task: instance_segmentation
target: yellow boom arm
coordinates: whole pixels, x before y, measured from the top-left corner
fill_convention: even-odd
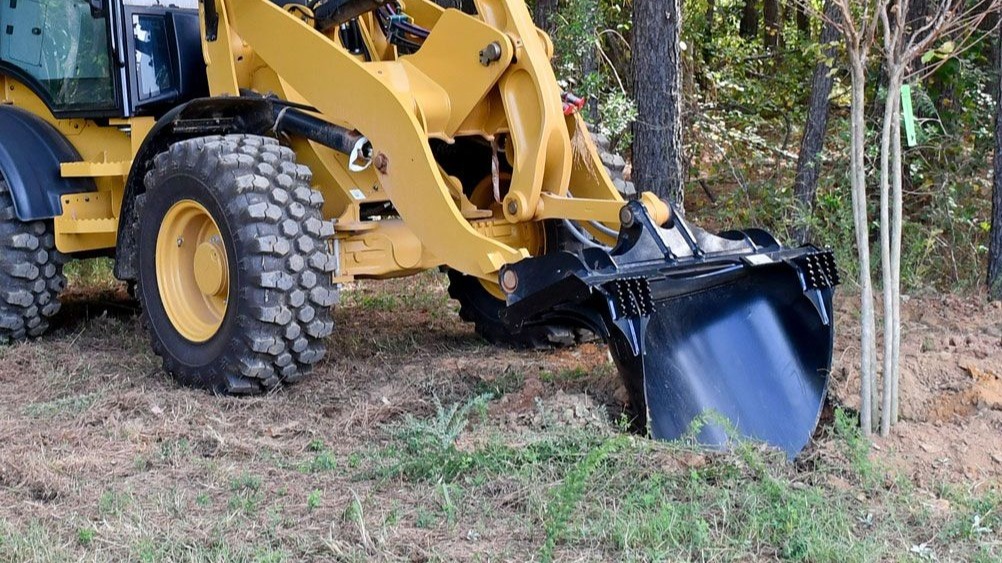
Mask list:
[[[510,225],[556,218],[599,219],[616,229],[622,200],[603,169],[579,116],[565,117],[560,93],[549,59],[549,42],[533,23],[522,0],[477,0],[478,17],[442,8],[426,0],[406,0],[404,10],[431,32],[417,53],[400,56],[369,15],[362,18],[371,61],[349,52],[334,35],[317,31],[301,7],[288,11],[267,0],[215,0],[219,23],[216,40],[203,43],[212,95],[234,95],[247,88],[315,107],[324,120],[359,131],[370,140],[376,152],[374,171],[347,173],[346,160],[310,142],[296,147],[301,159],[312,166],[328,203],[328,212],[340,218],[346,274],[365,264],[362,275],[396,275],[442,263],[465,273],[496,282],[498,269],[536,253]],[[500,213],[473,208],[456,179],[447,176],[436,161],[428,139],[452,143],[462,137],[478,137],[489,143],[505,136],[511,147],[503,152],[511,164],[510,186],[500,203]],[[405,226],[384,221],[366,226],[356,220],[360,203],[389,199]],[[383,245],[393,263],[374,264],[349,254],[365,238],[361,248]],[[644,201],[659,220],[667,220],[667,206],[650,196]],[[385,226],[387,236],[377,245]]]

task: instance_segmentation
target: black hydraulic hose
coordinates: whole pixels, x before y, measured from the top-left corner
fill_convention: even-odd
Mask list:
[[[289,106],[276,109],[274,128],[276,132],[300,136],[347,155],[351,158],[350,164],[364,169],[371,161],[373,151],[371,145],[366,137],[355,131],[330,123]]]
[[[312,4],[318,29],[325,32],[346,22],[384,5],[391,0],[320,0]]]
[[[399,28],[405,32],[416,36],[423,39],[427,38],[430,34],[429,30],[420,26],[404,21],[398,21],[396,24]],[[390,4],[388,4],[384,7],[390,16],[397,15],[397,10]]]

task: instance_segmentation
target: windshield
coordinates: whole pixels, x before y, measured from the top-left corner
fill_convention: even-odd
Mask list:
[[[0,3],[0,57],[6,64],[17,68],[34,80],[35,86],[55,111],[113,109],[115,105],[115,93],[113,84],[105,20],[92,17],[89,2],[85,0],[18,0]]]

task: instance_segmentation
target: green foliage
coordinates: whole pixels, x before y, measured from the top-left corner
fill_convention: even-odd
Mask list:
[[[518,391],[523,388],[525,381],[525,374],[519,370],[509,366],[502,372],[491,379],[482,379],[478,380],[474,388],[474,392],[478,395],[490,394],[492,398],[498,398],[509,393]]]
[[[571,468],[565,477],[563,483],[557,488],[546,510],[546,519],[545,523],[546,537],[540,556],[541,561],[548,562],[553,560],[553,551],[558,541],[562,538],[570,517],[581,498],[589,479],[598,467],[607,457],[613,451],[625,443],[623,438],[615,440],[610,440],[591,450],[583,460]]]
[[[973,52],[946,64],[927,80],[912,87],[919,145],[904,150],[905,192],[902,251],[902,283],[905,291],[932,289],[966,289],[980,286],[984,278],[991,189],[990,162],[983,157],[992,151],[994,103],[991,96],[992,79],[979,62],[981,55]],[[766,127],[755,128],[762,133],[747,132],[733,133],[734,124],[749,123],[749,117],[729,113],[715,123],[703,116],[704,138],[719,145],[719,157],[716,161],[705,155],[694,174],[724,183],[707,182],[718,194],[716,207],[699,207],[699,198],[692,198],[695,215],[712,226],[754,226],[767,229],[789,243],[797,229],[807,227],[815,243],[833,248],[845,282],[854,283],[858,276],[851,197],[848,190],[849,146],[847,116],[835,105],[832,112],[813,213],[797,206],[792,195],[795,158],[780,154],[783,145],[776,146],[777,133]],[[877,123],[871,122],[867,137],[867,161],[872,165],[878,160]],[[886,92],[876,86],[881,82],[875,70],[870,98],[875,106],[881,104]],[[878,217],[879,192],[871,184],[868,205],[871,219]],[[877,239],[878,226],[875,220],[870,229],[871,242]],[[873,261],[873,271],[879,280],[879,261]]]
[[[477,481],[484,475],[514,475],[539,464],[554,463],[572,463],[578,461],[582,450],[588,451],[601,445],[605,437],[573,433],[567,436],[556,435],[550,439],[536,441],[523,447],[515,447],[493,440],[473,448],[458,449],[454,441],[442,440],[441,421],[448,418],[440,414],[450,412],[453,407],[440,409],[432,419],[424,420],[408,417],[400,424],[389,427],[394,442],[380,454],[387,462],[375,472],[382,477],[400,477],[417,482],[450,483],[460,479]],[[464,406],[477,401],[487,401],[480,396],[466,402]],[[466,426],[465,422],[459,426],[461,432]]]
[[[833,248],[846,280],[851,283],[859,277],[848,178],[848,78],[842,69],[842,43],[835,42],[834,79],[828,135],[822,159],[817,204],[812,213],[794,204],[792,190],[800,131],[805,120],[812,74],[826,47],[817,43],[821,21],[811,21],[811,36],[802,36],[790,20],[783,26],[780,50],[767,53],[760,37],[741,37],[738,33],[744,0],[715,0],[712,13],[707,0],[685,3],[682,35],[685,118],[684,142],[690,165],[687,205],[699,221],[718,228],[763,227],[787,242],[805,226],[815,242]],[[912,84],[920,145],[905,150],[906,184],[902,280],[905,291],[978,287],[983,281],[990,208],[990,163],[983,157],[992,150],[994,100],[989,39],[941,65],[932,75]],[[629,44],[631,31],[629,6],[607,0],[565,0],[554,35],[558,74],[569,88],[597,100],[596,111],[585,114],[625,153],[630,143],[630,124],[637,118],[632,96]],[[884,98],[879,57],[871,57],[867,96],[877,108]],[[876,163],[878,116],[869,111],[868,165]],[[944,41],[924,62],[937,65],[948,55],[957,55],[954,45]],[[708,206],[697,180],[713,192],[717,203]],[[867,205],[875,218],[878,195],[874,185]],[[822,2],[812,1],[814,10],[820,11]],[[873,272],[879,280],[879,263]]]
[[[913,548],[935,553],[966,554],[985,561],[998,557],[994,536],[1000,525],[999,496],[995,490],[975,494],[962,487],[943,488],[942,496],[955,508],[945,520],[928,512],[921,493],[906,479],[896,479],[870,458],[870,444],[860,432],[855,415],[837,410],[827,446],[793,465],[780,453],[752,443],[736,443],[731,453],[713,454],[682,443],[659,443],[630,436],[569,429],[560,435],[540,434],[515,447],[494,439],[436,459],[456,467],[456,460],[464,460],[460,470],[449,474],[433,469],[428,452],[390,446],[384,453],[399,462],[405,458],[422,461],[407,466],[424,472],[405,474],[431,503],[417,506],[412,514],[417,527],[440,531],[480,512],[481,502],[513,504],[526,518],[527,533],[540,539],[540,561],[569,559],[583,552],[598,559],[629,561],[694,560],[770,560],[820,562],[908,560]],[[522,491],[514,502],[509,492],[496,500],[490,491]],[[396,442],[402,436],[393,429]]]
[[[119,282],[114,277],[113,271],[114,261],[109,258],[93,258],[69,261],[64,267],[64,273],[67,279],[68,286],[79,289],[87,288],[98,289],[111,289],[117,286]]]
[[[403,434],[408,442],[424,446],[435,446],[441,449],[454,447],[456,441],[468,424],[471,412],[475,411],[482,414],[487,404],[492,398],[492,394],[482,394],[462,403],[455,403],[448,406],[443,406],[437,397],[433,399],[436,411],[434,418],[428,421],[422,421],[409,416],[402,429]]]
[[[239,476],[230,480],[230,486],[231,494],[228,506],[230,510],[243,513],[249,515],[255,514],[264,500],[264,493],[261,489],[262,482],[260,477],[248,473],[244,473]]]
[[[72,395],[62,398],[46,402],[34,403],[28,405],[23,408],[23,414],[36,418],[46,419],[51,418],[64,418],[73,416],[77,416],[90,408],[101,396],[101,392],[96,392],[79,395]]]
[[[599,104],[599,123],[598,130],[613,140],[613,148],[622,149],[629,146],[632,142],[632,134],[630,128],[637,117],[637,110],[635,105],[625,92],[617,89],[604,95]]]
[[[629,40],[623,35],[629,31],[630,10],[619,3],[606,0],[565,0],[560,3],[556,28],[552,36],[555,50],[555,71],[565,89],[589,100],[585,113],[586,118],[597,122],[598,130],[609,137],[615,147],[628,148],[632,136],[629,129],[636,118],[636,108],[627,89],[630,72],[628,64]]]

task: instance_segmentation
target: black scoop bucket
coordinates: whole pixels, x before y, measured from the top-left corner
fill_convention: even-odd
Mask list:
[[[832,295],[838,279],[832,253],[812,247],[784,248],[763,231],[734,232],[715,237],[676,218],[669,230],[654,226],[642,204],[631,202],[624,209],[623,226],[616,246],[611,249],[588,248],[577,254],[565,252],[528,259],[503,269],[501,278],[511,290],[503,319],[515,329],[529,322],[556,320],[580,322],[605,337],[640,418],[655,439],[675,439],[691,435],[706,446],[722,448],[737,436],[763,441],[782,449],[792,458],[807,445],[816,426],[825,397],[833,347]]]

